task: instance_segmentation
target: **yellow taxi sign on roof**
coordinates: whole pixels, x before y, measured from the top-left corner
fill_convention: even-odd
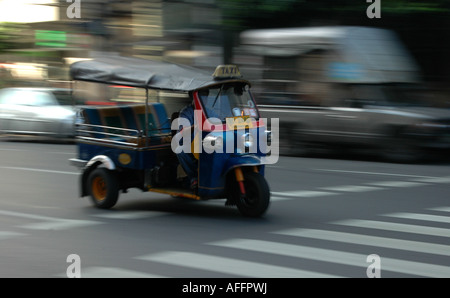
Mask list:
[[[217,79],[231,78],[242,77],[242,76],[237,66],[235,65],[220,65],[218,66],[217,66],[214,73],[213,72],[213,77]]]

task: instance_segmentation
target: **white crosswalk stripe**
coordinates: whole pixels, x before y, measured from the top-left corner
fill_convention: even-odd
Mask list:
[[[293,199],[289,197],[275,196],[271,196],[270,200],[273,202],[274,201],[281,201],[289,200]]]
[[[2,240],[12,238],[23,236],[27,235],[26,234],[14,232],[8,231],[0,231],[0,240]]]
[[[132,219],[143,219],[150,218],[167,215],[171,213],[166,212],[152,211],[118,211],[116,212],[107,212],[99,214],[94,214],[93,216],[102,218],[113,219],[125,219],[123,220]]]
[[[14,211],[0,210],[0,215],[6,216],[23,218],[31,220],[37,220],[38,222],[23,225],[19,226],[22,228],[34,230],[63,230],[88,226],[102,224],[102,222],[93,221],[89,220],[77,220],[60,218],[44,216],[27,213],[16,212]]]
[[[426,214],[410,213],[392,213],[390,214],[384,214],[383,216],[393,217],[398,218],[412,219],[417,220],[428,221],[446,223],[450,223],[450,217]]]
[[[429,210],[437,211],[446,212],[450,212],[450,207],[435,207],[433,208],[429,208]]]
[[[321,189],[332,191],[343,192],[363,192],[370,191],[379,190],[382,188],[369,186],[351,185],[345,185],[343,186],[325,187]]]
[[[372,229],[384,230],[417,234],[445,237],[450,237],[450,229],[417,225],[397,223],[393,222],[388,222],[369,220],[358,220],[351,219],[345,220],[332,222],[333,224],[356,227]]]
[[[165,276],[155,275],[137,271],[120,268],[110,267],[88,267],[81,269],[80,277],[83,278],[166,278]],[[56,275],[59,277],[68,277],[65,273]]]
[[[450,245],[435,244],[416,241],[405,240],[390,238],[374,236],[327,230],[326,230],[295,228],[296,229],[291,229],[274,232],[276,234],[298,237],[317,239],[338,242],[386,248],[432,254],[447,256],[450,256]]]
[[[179,251],[171,251],[167,252],[158,253],[137,257],[137,259],[168,264],[171,265],[182,266],[197,269],[222,273],[236,276],[256,278],[298,278],[302,277],[307,278],[324,278],[339,277],[339,276],[320,273],[304,270],[265,264],[232,258],[228,258],[203,254]]]
[[[45,222],[35,223],[23,225],[19,226],[22,228],[34,230],[65,230],[74,228],[78,228],[95,225],[100,224],[100,222],[85,220],[74,220],[62,219],[58,219],[56,220],[50,220]]]
[[[438,177],[422,178],[414,179],[415,181],[427,183],[450,183],[450,177],[448,176],[446,177]]]
[[[332,192],[318,191],[290,191],[288,192],[271,192],[272,195],[280,196],[295,197],[316,197],[332,195],[336,195],[337,194]]]
[[[263,253],[280,255],[297,258],[301,258],[353,266],[367,268],[368,266],[366,261],[367,255],[352,253],[320,248],[274,242],[261,240],[245,239],[230,239],[209,244],[218,246]],[[383,270],[407,274],[416,274],[420,276],[437,278],[446,276],[450,276],[450,266],[445,266],[409,261],[383,257],[382,262]]]
[[[283,200],[287,200],[297,198],[311,198],[335,195],[337,195],[348,192],[355,193],[363,192],[384,190],[388,188],[403,188],[429,186],[431,182],[435,184],[440,183],[450,183],[450,177],[427,177],[413,176],[413,175],[409,177],[420,177],[409,181],[398,180],[400,181],[378,181],[366,183],[366,185],[339,185],[335,186],[319,187],[318,190],[303,190],[281,191],[272,191],[271,194],[277,197],[274,201],[281,200],[280,198],[287,197]],[[402,175],[406,177],[410,175]]]
[[[426,183],[407,181],[378,181],[380,182],[375,182],[367,183],[370,185],[386,187],[410,187],[423,186],[427,185]]]
[[[374,236],[366,232],[357,233],[353,229],[351,232],[328,229],[315,229],[293,228],[271,232],[274,234],[299,238],[305,238],[336,242],[368,247],[372,253],[375,248],[380,248],[419,253],[428,256],[419,261],[393,258],[388,255],[382,255],[382,270],[394,273],[437,278],[450,276],[450,265],[423,262],[431,256],[450,257],[450,244],[432,243],[405,239]],[[262,277],[333,277],[327,273],[313,271],[309,268],[290,268],[249,261],[182,251],[171,251],[142,256],[136,258],[143,260],[228,274],[235,276]],[[310,260],[363,268],[368,268],[367,254],[336,250],[311,246],[255,239],[248,239],[232,238],[206,243],[213,246],[294,258]],[[420,234],[444,237],[443,239],[450,238],[450,229],[386,221],[364,220],[351,219],[333,222],[337,226],[357,227],[367,229],[383,230],[411,234]],[[417,213],[400,213],[380,214],[392,218],[404,218],[421,222],[425,220],[441,223],[450,223],[450,217]],[[436,207],[432,210],[450,212],[450,207]],[[366,271],[362,270],[361,277],[365,276]]]
[[[89,267],[81,271],[81,278],[163,278],[166,276],[155,275],[137,271],[131,270],[127,270],[122,268],[100,267]]]

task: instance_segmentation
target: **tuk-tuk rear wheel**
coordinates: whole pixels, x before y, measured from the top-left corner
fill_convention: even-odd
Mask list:
[[[234,200],[239,211],[242,215],[250,217],[258,217],[264,214],[269,207],[270,199],[270,191],[267,182],[263,176],[258,173],[252,172],[244,172],[244,181],[245,195],[241,195],[239,189],[237,182],[234,186],[232,192],[235,197]]]
[[[115,173],[105,168],[95,168],[90,174],[88,180],[88,188],[91,200],[96,207],[103,209],[108,209],[112,207],[117,203],[119,194],[118,181]]]

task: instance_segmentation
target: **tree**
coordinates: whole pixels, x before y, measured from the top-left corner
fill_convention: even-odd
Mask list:
[[[224,63],[227,64],[232,61],[232,50],[233,46],[236,42],[237,34],[241,31],[247,29],[252,22],[251,20],[256,16],[270,18],[276,14],[288,11],[291,6],[295,4],[299,0],[280,0],[276,1],[270,0],[218,0],[218,5],[222,12],[222,24],[224,55]]]
[[[17,48],[17,42],[21,40],[19,34],[24,28],[23,24],[14,23],[0,22],[0,54],[8,50],[12,49]]]
[[[450,1],[446,0],[380,0],[381,18],[377,19],[369,19],[366,14],[366,10],[371,3],[364,0],[265,0],[217,0],[217,4],[222,12],[222,25],[224,52],[224,62],[229,63],[232,59],[232,49],[237,43],[239,33],[246,29],[292,27],[301,27],[315,25],[347,25],[380,27],[393,30],[399,33],[400,37],[410,49],[422,65],[426,75],[450,79],[450,59],[448,55],[450,48]]]

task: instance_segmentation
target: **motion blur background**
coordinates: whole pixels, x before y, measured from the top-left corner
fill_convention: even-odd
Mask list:
[[[369,18],[366,13],[370,3],[365,1],[297,0],[178,0],[167,1],[157,0],[80,0],[72,3],[65,0],[0,0],[0,88],[15,86],[69,87],[68,67],[75,61],[109,53],[155,59],[162,59],[212,70],[220,63],[237,63],[246,77],[254,81],[253,92],[260,95],[264,81],[277,80],[294,83],[298,79],[291,63],[285,59],[272,59],[247,52],[241,44],[240,33],[249,29],[346,25],[385,28],[395,32],[417,63],[422,81],[443,101],[448,101],[450,77],[450,2],[445,0],[420,1],[392,0],[379,1],[381,18]],[[83,96],[83,100],[110,100],[111,94],[97,86]],[[79,15],[69,18],[67,12],[80,8]],[[288,86],[276,86],[273,88],[291,88]]]
[[[450,277],[449,169],[450,135],[450,0],[251,0],[77,0],[0,0],[0,162],[0,277],[36,277],[67,276],[68,255],[76,254],[82,257],[83,277],[300,277],[366,277],[372,265],[366,256],[381,255],[382,277]],[[105,104],[145,100],[145,90],[70,81],[69,68],[75,61],[106,56],[122,55],[187,64],[213,72],[217,64],[236,63],[242,74],[252,82],[252,94],[268,119],[280,119],[280,131],[289,142],[279,147],[295,157],[281,156],[277,164],[267,166],[266,176],[271,190],[271,209],[262,220],[242,219],[213,200],[193,203],[155,193],[130,192],[127,199],[111,212],[87,208],[88,203],[79,200],[78,173],[67,160],[77,156],[77,145],[3,141],[6,121],[15,120],[20,127],[14,133],[38,127],[34,123],[25,128],[25,115],[12,117],[12,111],[2,112],[2,94],[7,87],[37,87],[64,92],[74,87],[76,104]],[[300,122],[314,125],[305,135],[318,138],[328,150],[330,142],[350,144],[370,142],[380,146],[368,153],[384,154],[391,160],[408,162],[417,156],[409,138],[443,146],[447,160],[423,164],[382,163],[362,160],[343,149],[345,158],[300,158],[297,154],[310,148],[303,138],[305,130],[289,124]],[[371,104],[381,91],[391,93],[392,81],[371,82],[372,74],[354,90],[349,86],[359,71],[358,61],[387,70],[386,75],[418,82],[428,99],[440,107],[432,119],[430,108],[404,106],[400,101],[415,101],[418,89],[408,90],[407,97],[395,97],[392,104]],[[395,47],[381,47],[377,35],[359,33],[346,39],[352,41],[347,49],[360,51],[343,52],[345,57],[362,59],[346,64],[341,60],[327,68],[342,48],[339,43],[329,56],[326,41],[341,25],[387,29],[395,34],[402,51]],[[280,33],[268,41],[266,32],[259,41],[246,34],[257,29],[306,28],[327,28],[306,41],[326,47],[299,57],[305,51]],[[55,118],[47,105],[31,110],[35,120],[57,120],[57,128],[73,122],[73,118]],[[380,18],[369,18],[366,13],[371,4],[379,5]],[[384,124],[405,126],[406,130],[373,131]],[[408,72],[391,72],[392,67],[406,62]],[[324,81],[336,76],[341,80],[337,87]],[[314,95],[321,95],[321,102],[310,104]],[[20,110],[31,114],[29,103]],[[369,41],[362,48],[356,40]],[[314,31],[301,31],[305,38]],[[67,16],[67,11],[75,14],[74,19]],[[79,19],[74,10],[79,6]]]

